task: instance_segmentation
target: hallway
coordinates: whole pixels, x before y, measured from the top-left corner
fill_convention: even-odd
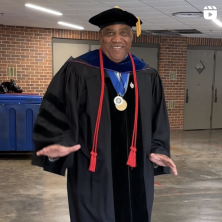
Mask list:
[[[211,138],[209,131],[194,131],[190,132],[176,131],[171,131],[171,142],[172,158],[177,165],[179,173],[178,177],[171,175],[161,176],[155,177],[155,199],[152,218],[152,222],[222,222],[222,130],[212,131]],[[0,154],[0,222],[69,222],[69,218],[66,187],[66,179],[43,171],[39,168],[30,165],[30,155],[9,156]]]

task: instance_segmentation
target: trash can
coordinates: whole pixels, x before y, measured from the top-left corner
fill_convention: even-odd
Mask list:
[[[38,95],[32,94],[0,94],[0,151],[34,151],[34,146],[32,137],[33,127],[35,122],[38,114],[40,105],[42,101],[42,97]]]

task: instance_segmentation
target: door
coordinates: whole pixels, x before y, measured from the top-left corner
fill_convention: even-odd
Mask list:
[[[215,78],[214,89],[213,106],[212,125],[212,129],[215,129],[222,128],[222,51],[217,51],[216,54],[216,59]]]
[[[91,45],[91,51],[95,50],[100,48],[100,45]]]
[[[53,76],[56,74],[63,65],[71,56],[74,58],[75,58],[89,51],[89,44],[84,44],[66,43],[54,42],[53,45]]]
[[[214,50],[196,50],[188,49],[187,56],[186,79],[185,97],[184,118],[184,130],[210,129],[211,104],[212,96],[213,73],[214,63]]]
[[[132,47],[130,51],[131,53],[141,59],[150,66],[156,69],[157,71],[158,63],[158,48],[154,48],[140,47]]]

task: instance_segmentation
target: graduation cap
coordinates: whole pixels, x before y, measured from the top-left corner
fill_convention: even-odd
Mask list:
[[[137,17],[131,13],[121,9],[117,6],[116,7],[105,11],[97,15],[96,15],[89,20],[90,23],[97,26],[101,29],[105,28],[107,26],[117,24],[125,24],[131,27],[134,27],[135,25],[137,32],[137,38],[141,33],[141,27],[142,21]]]

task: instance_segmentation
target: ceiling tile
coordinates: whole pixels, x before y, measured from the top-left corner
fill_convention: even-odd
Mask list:
[[[81,19],[85,18],[89,19],[90,18],[90,14],[85,12],[81,12],[82,14],[81,15],[71,14],[64,15],[63,17],[71,18],[78,19],[78,18]]]
[[[215,31],[213,32],[217,31],[219,31],[222,32],[220,30],[214,27],[215,28],[209,27],[203,27],[205,28],[199,27],[192,27],[200,31],[201,32],[205,32],[203,33],[208,32]]]
[[[19,14],[12,11],[8,11],[6,10],[0,9],[0,13],[4,13],[4,15],[0,18],[3,19],[6,17],[17,16],[19,15]]]
[[[119,2],[118,5],[120,8],[125,9],[132,9],[139,8],[148,7],[145,3],[139,2]],[[111,7],[113,7],[117,5],[113,3],[115,2],[107,2],[103,4],[110,6]]]
[[[152,25],[148,25],[143,27],[142,26],[142,30],[166,30],[164,28],[157,26]]]
[[[72,21],[71,22],[73,21],[74,23],[74,21],[84,23],[88,23],[88,21],[90,17],[88,18],[77,18],[79,19],[75,18],[66,18]],[[67,20],[66,19],[66,21],[67,21]]]
[[[195,7],[201,11],[203,12],[204,10],[205,5],[196,5]],[[221,10],[222,10],[222,5],[216,5],[218,11]]]
[[[173,16],[172,18],[174,18],[178,20],[179,21],[186,23],[187,22],[188,23],[193,22],[206,21],[203,17],[193,18],[185,18],[177,17]]]
[[[212,35],[217,34],[221,34],[221,31],[201,31],[205,33],[206,34],[210,34],[208,35],[214,34]]]
[[[30,14],[30,15],[32,14],[32,10],[28,9],[29,8],[22,6],[24,5],[20,5],[18,4],[12,3],[12,4],[5,6],[7,5],[1,5],[1,11],[4,10],[7,12],[7,11],[12,12],[21,13]]]
[[[86,13],[90,15],[90,17],[89,18],[100,13],[101,13],[101,9],[92,9],[82,10],[84,9],[80,10],[84,13]],[[110,8],[103,8],[103,10],[107,10]]]
[[[30,16],[30,18],[35,18],[37,20],[38,18],[42,18],[46,20],[50,20],[56,22],[57,20],[61,18],[61,16],[56,16],[46,13],[38,11],[33,12],[33,10],[30,10],[26,8],[24,9],[19,8],[21,7],[17,7],[16,13],[14,13],[14,16]],[[4,13],[5,13],[3,17],[12,16],[13,16],[13,10],[9,11],[6,11],[5,9]],[[44,27],[44,23],[42,24],[43,26],[41,27]],[[16,23],[15,24],[16,26]]]
[[[91,0],[49,0],[56,3],[66,4],[69,3],[92,3],[95,1]]]
[[[11,26],[20,26],[33,27],[28,21],[24,22],[25,21],[13,20],[9,20],[1,22],[1,24]]]
[[[64,10],[61,10],[61,12],[62,12],[64,16],[69,15],[76,16],[74,17],[78,16],[81,16],[85,14],[88,14],[86,13],[81,12],[83,11],[76,10],[72,8],[71,8],[67,10],[62,9]]]
[[[166,13],[170,13],[183,12],[191,12],[189,11],[194,12],[199,12],[198,10],[191,6],[187,6],[189,7],[156,7],[154,8],[162,12]]]
[[[152,18],[161,17],[165,16],[165,14],[161,12],[157,11],[153,11],[151,12],[150,12],[146,13],[148,12],[139,13],[138,17],[140,14],[140,18]]]
[[[177,21],[169,21],[171,22],[163,20],[159,21],[157,21],[154,19],[153,21],[152,19],[152,24],[161,25],[159,26],[164,25],[183,25],[181,22]]]
[[[181,34],[182,36],[187,37],[200,37],[204,38],[209,37],[208,35],[204,34]]]
[[[24,5],[28,3],[33,4],[40,6],[43,4],[52,4],[54,3],[49,0],[9,0],[6,2],[13,2],[17,4]]]
[[[167,16],[158,16],[160,17],[151,18],[153,19],[149,18],[145,18],[145,20],[147,20],[151,21],[152,19],[152,22],[162,22],[166,23],[171,22],[176,22],[180,23],[180,21],[178,21],[175,19],[171,17]]]
[[[222,33],[222,27],[219,26],[212,22],[211,23],[201,24],[190,24],[190,25],[199,29],[206,30],[212,30],[216,29],[217,30],[221,30]]]
[[[85,10],[98,9],[102,11],[107,9],[110,8],[105,5],[99,3],[95,3],[95,2],[93,3],[71,3],[65,4],[68,6],[77,10]]]
[[[168,0],[141,0],[144,2],[166,2],[170,0]],[[172,0],[176,2],[177,1],[185,1],[183,0]]]
[[[55,3],[51,4],[46,3],[44,4],[38,4],[38,6],[47,8],[48,9],[53,10],[60,11],[64,9],[70,9],[70,7],[65,5]]]
[[[124,8],[131,13],[136,13],[136,16],[138,16],[138,14],[146,13],[147,14],[151,12],[159,12],[157,11],[151,7],[147,6],[141,8],[140,7],[136,8],[137,7],[133,8],[129,8],[129,9]]]
[[[222,38],[222,34],[215,34],[211,35],[208,36],[212,37],[217,38]]]
[[[154,18],[160,16],[161,16],[165,15],[161,12],[156,11],[152,11],[150,12],[137,12],[139,13],[135,14],[141,18],[147,17],[148,18]]]
[[[190,29],[191,27],[187,25],[181,24],[177,24],[173,25],[169,24],[162,24],[164,25],[159,25],[160,27],[173,30],[174,29]]]
[[[19,20],[23,18],[24,18],[24,16],[20,14],[18,14],[12,13],[14,14],[10,13],[12,14],[6,14],[0,19],[3,20],[1,19],[8,20],[8,19],[11,20]],[[28,17],[27,15],[26,17]]]
[[[41,16],[48,15],[52,17],[59,17],[55,15],[54,15],[44,12],[34,9],[26,7],[25,6],[21,4],[11,2],[13,3],[11,4],[6,6],[2,5],[1,4],[1,8],[0,10],[2,10],[2,9],[11,12],[9,11],[14,12],[26,15],[35,16]],[[48,7],[46,8],[53,9],[53,7],[52,7]],[[61,10],[57,10],[55,9],[53,10],[59,11]]]
[[[212,23],[212,21],[210,21],[210,22],[203,19],[201,20],[195,20],[190,19],[186,20],[178,20],[186,24],[190,24],[193,25],[191,24],[200,25],[207,25]]]
[[[190,6],[190,4],[184,1],[158,1],[146,2],[144,1],[146,4],[155,8],[156,7],[183,7]]]
[[[188,4],[189,2],[190,4],[195,6],[198,10],[203,11],[205,6],[211,5],[212,6],[216,6],[218,10],[222,10],[222,1],[220,0],[209,0],[211,1],[205,0],[187,0]]]
[[[110,0],[95,0],[95,1],[103,3],[113,3],[114,5],[118,4],[117,5],[120,3],[127,2],[139,2],[139,0],[112,0],[114,1]]]
[[[213,6],[216,5],[214,6],[218,5],[222,5],[222,4],[221,0],[209,0],[211,1],[207,0],[185,0],[188,2],[193,5],[201,5],[201,4],[206,6],[210,5]]]

